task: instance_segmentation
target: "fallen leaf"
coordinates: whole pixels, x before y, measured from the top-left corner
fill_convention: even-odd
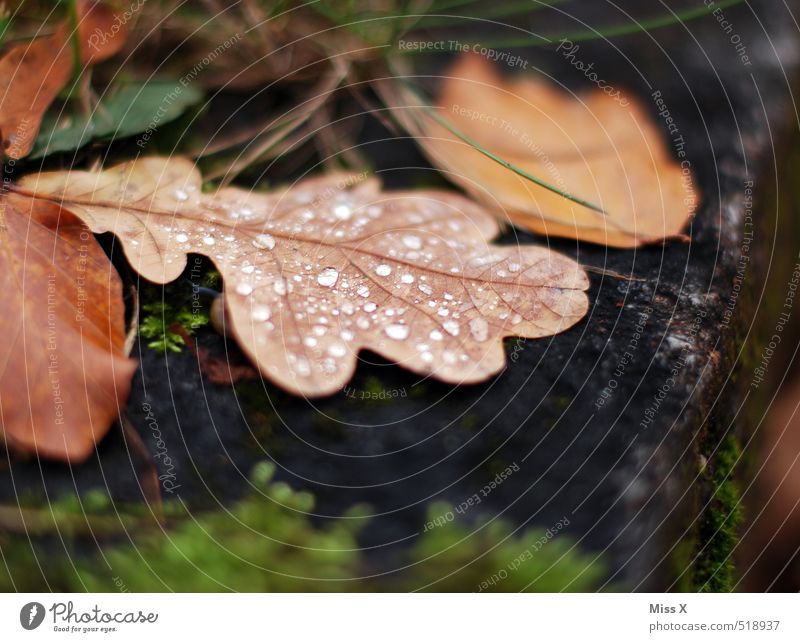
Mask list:
[[[38,38],[31,42],[14,46],[0,58],[0,133],[6,156],[19,160],[30,152],[40,127],[42,118],[48,107],[71,79],[74,71],[72,43],[72,29],[68,20],[64,20],[52,35]],[[124,32],[112,28],[116,25],[115,16],[111,9],[96,0],[78,0],[78,31],[82,65],[87,66],[102,61],[117,52],[124,44]]]
[[[241,346],[270,380],[301,395],[325,395],[342,388],[354,373],[358,351],[366,348],[416,372],[452,383],[480,382],[504,368],[503,336],[544,337],[566,330],[582,318],[588,309],[586,274],[575,262],[539,246],[496,246],[486,242],[498,233],[498,222],[480,207],[457,194],[435,191],[382,192],[376,179],[359,181],[359,175],[332,175],[305,180],[288,189],[266,194],[228,187],[203,195],[200,175],[188,159],[144,158],[100,172],[55,172],[25,177],[13,190],[58,202],[86,222],[93,231],[116,233],[133,267],[148,280],[164,284],[182,274],[190,252],[209,256],[224,278],[226,306],[232,329]]]
[[[113,140],[146,133],[158,126],[162,126],[174,120],[184,113],[186,109],[202,100],[203,92],[190,86],[180,86],[177,81],[151,80],[145,83],[126,83],[116,86],[111,94],[104,96],[90,115],[79,117],[59,115],[44,116],[40,132],[28,158],[35,159],[57,152],[76,150],[93,140]],[[141,138],[141,147],[145,146],[149,138],[147,134]]]
[[[413,134],[436,166],[500,217],[539,233],[584,240],[617,247],[630,247],[678,236],[697,207],[699,196],[688,164],[682,165],[672,158],[664,137],[641,104],[629,95],[607,93],[598,89],[577,97],[543,80],[528,76],[507,80],[483,57],[469,55],[461,57],[451,70],[445,72],[442,90],[435,109],[425,105],[412,91],[383,82],[383,91],[402,123]],[[485,155],[467,140],[523,171],[578,199],[600,207],[601,212],[572,201],[533,182]]]
[[[136,363],[124,356],[124,311],[119,277],[94,237],[77,218],[52,203],[7,194],[0,203],[0,290],[3,294],[3,311],[0,322],[0,436],[14,450],[67,461],[80,461],[86,458],[124,408]]]

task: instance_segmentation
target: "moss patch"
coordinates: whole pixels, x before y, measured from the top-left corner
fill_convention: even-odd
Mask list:
[[[262,462],[251,473],[253,489],[247,497],[229,509],[193,514],[177,503],[166,504],[166,526],[155,524],[145,507],[112,506],[107,497],[93,496],[85,503],[69,497],[48,509],[33,509],[38,521],[35,533],[9,532],[9,522],[0,525],[0,591],[225,591],[389,591],[430,589],[440,591],[539,591],[590,590],[598,585],[604,573],[598,561],[582,553],[565,537],[533,529],[514,536],[502,520],[467,527],[454,521],[423,533],[409,552],[409,563],[402,571],[387,575],[376,575],[358,545],[357,536],[366,519],[364,507],[356,506],[341,518],[318,526],[308,518],[315,500],[308,492],[296,492],[283,482],[273,482],[274,465]],[[445,509],[437,504],[430,509],[433,517]],[[30,524],[33,513],[16,525]],[[102,556],[97,553],[95,541],[101,542]]]
[[[699,548],[693,571],[693,585],[695,590],[703,592],[721,592],[732,591],[736,582],[734,558],[735,547],[738,540],[737,530],[743,518],[738,485],[734,477],[734,468],[740,457],[740,451],[737,439],[733,435],[725,436],[714,454],[708,453],[709,461],[703,472],[704,479],[711,489],[711,499],[700,518],[698,529]]]

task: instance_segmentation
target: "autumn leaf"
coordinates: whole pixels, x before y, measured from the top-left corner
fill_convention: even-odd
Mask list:
[[[123,355],[124,315],[120,279],[96,239],[79,220],[54,204],[9,194],[0,201],[0,288],[3,294],[3,313],[0,318],[0,436],[11,449],[69,461],[83,461],[93,450],[95,444],[107,431],[125,405],[136,363]]]
[[[461,57],[444,75],[443,88],[434,109],[408,89],[384,82],[381,88],[400,120],[417,139],[435,166],[503,219],[542,234],[580,239],[617,247],[632,247],[679,235],[696,208],[699,196],[688,164],[673,160],[667,141],[644,109],[632,96],[597,89],[577,97],[529,75],[506,81],[485,58],[470,55]],[[556,191],[534,183],[529,177],[538,178]],[[564,193],[591,206],[568,200]]]
[[[14,46],[0,58],[0,133],[5,154],[12,159],[20,159],[29,153],[36,139],[44,113],[72,77],[74,70],[74,54],[72,48],[72,27],[66,19],[51,35],[39,38],[31,42]],[[115,17],[110,8],[95,0],[79,0],[78,5],[78,42],[80,46],[80,63],[86,66],[102,61],[117,52],[124,43],[124,32],[115,29]]]
[[[265,376],[289,390],[302,395],[325,395],[342,388],[354,372],[358,352],[367,348],[415,372],[455,384],[482,381],[504,368],[503,336],[544,337],[566,330],[586,314],[588,277],[576,263],[541,246],[495,246],[486,242],[498,233],[498,222],[481,208],[458,194],[436,191],[382,192],[378,180],[356,175],[333,175],[305,180],[288,189],[265,194],[227,187],[208,195],[201,192],[201,177],[189,160],[147,157],[100,172],[57,172],[25,177],[14,190],[61,204],[86,222],[94,232],[115,232],[134,268],[151,281],[165,284],[181,275],[190,252],[209,256],[224,278],[227,313],[234,335]]]

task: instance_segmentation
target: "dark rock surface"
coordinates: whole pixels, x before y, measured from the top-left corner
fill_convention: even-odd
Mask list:
[[[291,397],[265,382],[248,381],[231,388],[205,382],[190,351],[163,357],[144,347],[128,410],[129,418],[155,454],[153,427],[158,427],[174,466],[176,495],[198,509],[230,502],[244,493],[252,463],[266,458],[278,464],[278,478],[316,495],[318,520],[334,519],[355,503],[369,503],[374,513],[361,539],[373,567],[387,572],[401,565],[406,548],[423,529],[431,500],[443,499],[459,506],[511,464],[520,468],[460,518],[469,524],[481,515],[506,518],[520,529],[533,525],[546,529],[567,516],[570,525],[564,531],[581,549],[602,556],[609,569],[607,586],[660,591],[697,576],[696,562],[709,554],[716,533],[704,527],[714,506],[708,472],[717,465],[718,449],[735,430],[744,441],[752,432],[740,404],[760,393],[750,385],[778,316],[761,305],[771,294],[781,299],[800,241],[786,212],[777,209],[776,184],[785,177],[782,152],[797,124],[789,87],[800,57],[796,30],[782,2],[725,8],[730,33],[712,17],[645,34],[582,44],[579,58],[593,63],[603,77],[640,95],[677,150],[684,150],[702,192],[702,205],[689,231],[691,239],[626,252],[551,238],[550,245],[587,265],[629,276],[631,281],[594,271],[587,319],[569,331],[549,340],[508,342],[509,368],[484,385],[454,388],[418,378],[367,353],[348,389],[330,398],[312,401]],[[55,497],[74,488],[107,487],[115,499],[136,501],[140,496],[136,472],[121,436],[117,432],[100,445],[97,458],[81,468],[20,462],[1,474],[0,497],[4,503],[42,490]],[[434,179],[423,163],[407,140],[365,144],[380,174],[393,186]],[[551,46],[521,53],[575,89],[592,85]],[[624,22],[624,15],[586,3],[570,3],[570,9],[591,25]],[[659,91],[679,130],[670,134],[651,95]],[[224,355],[225,345],[215,333],[203,331],[198,341]],[[735,285],[744,244],[749,248],[744,284]],[[528,234],[509,232],[503,241],[548,242]],[[373,121],[365,129],[365,142],[386,135]],[[553,32],[562,23],[573,31],[576,23],[553,14]],[[737,52],[732,33],[745,45],[750,65]],[[636,9],[637,17],[662,13],[665,7]],[[752,220],[745,188],[753,180]],[[143,404],[150,404],[155,422],[148,420]]]

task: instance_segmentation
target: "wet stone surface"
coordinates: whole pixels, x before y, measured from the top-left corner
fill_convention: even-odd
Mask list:
[[[501,242],[544,242],[585,265],[633,277],[631,281],[592,271],[589,315],[569,332],[543,340],[507,340],[508,369],[486,384],[456,388],[417,377],[366,352],[353,380],[339,393],[316,401],[294,397],[261,380],[243,381],[232,388],[205,382],[192,352],[162,356],[145,347],[136,352],[141,364],[126,413],[154,455],[161,474],[174,476],[164,498],[177,497],[198,509],[228,504],[245,493],[252,464],[266,458],[278,464],[277,478],[317,496],[316,520],[334,519],[357,502],[369,504],[373,514],[360,539],[375,570],[389,571],[402,564],[406,551],[429,519],[428,506],[434,499],[462,505],[511,466],[503,482],[458,516],[467,524],[482,517],[502,517],[516,526],[549,528],[566,517],[570,523],[563,530],[582,550],[602,556],[608,568],[608,586],[657,590],[675,585],[678,550],[704,551],[700,526],[711,495],[702,467],[715,465],[715,447],[734,431],[747,435],[747,426],[730,424],[759,361],[761,328],[774,325],[774,317],[755,315],[774,241],[776,214],[772,208],[781,138],[792,117],[788,81],[795,73],[799,53],[779,7],[760,12],[766,34],[747,8],[725,10],[748,49],[750,65],[743,63],[728,35],[712,19],[687,24],[697,43],[679,26],[644,36],[622,38],[612,46],[586,43],[580,51],[607,79],[636,91],[662,126],[676,154],[682,150],[696,175],[703,202],[689,231],[691,239],[626,252],[510,231]],[[120,434],[114,430],[88,464],[76,468],[33,462],[16,464],[0,478],[0,498],[5,502],[47,491],[50,496],[105,486],[116,501],[141,499],[135,468]],[[373,158],[379,175],[392,188],[436,180],[424,164],[408,141],[387,142],[377,122],[366,127],[364,151]],[[577,88],[592,86],[554,47],[531,51],[528,59]],[[225,358],[225,342],[211,330],[202,330],[197,342]],[[732,299],[744,244],[750,252],[745,287]],[[670,132],[652,95],[658,91],[679,130]],[[748,328],[754,342],[749,363],[739,351]],[[755,215],[751,216],[748,190],[752,190]],[[734,364],[740,374],[729,379]],[[771,273],[784,268],[773,262]]]

